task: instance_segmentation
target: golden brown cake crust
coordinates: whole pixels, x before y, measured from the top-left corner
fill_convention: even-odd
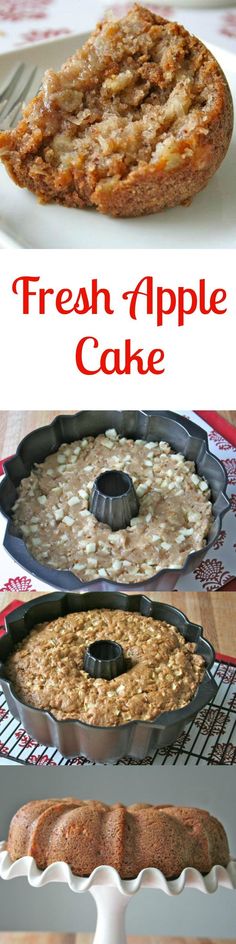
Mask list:
[[[70,798],[31,802],[19,809],[11,821],[7,845],[10,858],[14,861],[24,855],[33,856],[39,869],[44,869],[54,861],[65,861],[76,875],[87,876],[99,865],[109,865],[115,868],[123,879],[134,878],[144,868],[152,867],[160,869],[169,880],[177,877],[185,867],[192,866],[205,875],[217,864],[227,867],[229,860],[229,850],[227,838],[222,824],[205,810],[173,806],[154,806],[147,804],[137,804],[125,807],[118,803],[111,806],[92,800],[87,801]]]
[[[93,610],[73,613],[34,627],[28,636],[19,643],[5,664],[6,675],[12,682],[16,693],[23,701],[37,708],[50,711],[58,720],[75,719],[90,724],[106,726],[115,726],[139,719],[145,721],[155,718],[163,712],[180,709],[189,704],[196,693],[205,671],[204,659],[196,651],[196,644],[186,641],[183,635],[168,623],[135,613],[108,609]],[[111,638],[123,647],[125,671],[112,680],[91,677],[84,669],[84,656],[86,648],[94,641]]]
[[[17,129],[0,135],[0,150],[4,163],[16,183],[35,192],[41,202],[56,202],[75,207],[95,206],[101,212],[117,216],[135,216],[190,202],[193,195],[204,187],[221,162],[228,148],[233,126],[232,100],[225,76],[214,58],[201,42],[176,23],[169,22],[137,4],[121,21],[106,20],[98,26],[82,50],[78,50],[57,74],[51,71],[46,74],[41,92],[25,110],[24,116]]]

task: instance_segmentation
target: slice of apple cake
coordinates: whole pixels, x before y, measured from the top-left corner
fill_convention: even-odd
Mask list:
[[[221,68],[205,46],[178,24],[168,21],[136,4],[121,20],[106,18],[95,30],[86,43],[64,64],[59,72],[47,70],[40,92],[24,110],[22,119],[17,128],[0,134],[0,153],[4,164],[16,183],[33,191],[42,203],[55,202],[79,208],[95,206],[101,212],[117,216],[135,216],[190,202],[193,195],[204,187],[223,159],[230,141],[233,119],[230,90]]]

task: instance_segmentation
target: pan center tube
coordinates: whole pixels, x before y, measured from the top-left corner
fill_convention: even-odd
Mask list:
[[[137,517],[139,510],[139,502],[135,490],[132,479],[126,472],[115,470],[107,470],[99,475],[95,479],[91,495],[90,506],[91,513],[101,522],[108,525],[113,532],[128,527],[133,517]]]
[[[116,677],[125,671],[125,663],[123,650],[120,644],[108,639],[102,639],[91,643],[86,649],[84,657],[84,670],[92,677],[97,678],[101,678],[109,680]]]

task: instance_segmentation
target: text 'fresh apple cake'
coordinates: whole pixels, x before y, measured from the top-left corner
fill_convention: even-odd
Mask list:
[[[155,806],[143,803],[125,807],[118,803],[112,806],[93,800],[88,801],[70,798],[31,801],[19,809],[11,821],[7,845],[12,862],[26,855],[33,857],[39,869],[43,870],[53,862],[62,861],[68,864],[75,875],[88,876],[99,866],[106,865],[116,868],[123,880],[136,877],[142,869],[151,867],[159,869],[169,879],[177,878],[186,867],[193,867],[203,874],[208,874],[215,864],[227,867],[230,858],[227,837],[223,825],[205,810],[189,807],[167,806]]]
[[[139,5],[134,5],[128,14],[119,20],[108,17],[98,25],[85,45],[74,53],[57,73],[50,69],[46,72],[40,92],[24,110],[22,119],[16,130],[4,131],[0,136],[0,155],[16,184],[34,191],[41,202],[57,202],[70,207],[95,207],[102,212],[116,216],[135,216],[190,202],[192,197],[205,186],[224,158],[230,141],[233,120],[231,95],[225,76],[213,56],[198,39],[190,35],[182,26],[164,19]]]

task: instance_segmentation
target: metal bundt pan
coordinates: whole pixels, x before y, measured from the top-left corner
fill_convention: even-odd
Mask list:
[[[226,496],[227,476],[223,466],[218,459],[209,452],[206,432],[191,421],[173,412],[149,411],[83,411],[76,414],[59,416],[49,425],[38,429],[26,436],[19,445],[15,456],[7,461],[4,466],[6,474],[0,487],[0,509],[8,521],[4,539],[4,546],[10,554],[25,570],[51,586],[64,590],[97,590],[117,589],[134,591],[139,590],[170,590],[174,589],[178,579],[192,573],[216,540],[221,530],[223,517],[229,508],[229,502]],[[110,428],[115,428],[120,435],[135,439],[139,438],[148,441],[167,441],[175,451],[180,452],[187,458],[194,461],[199,475],[205,477],[211,489],[214,520],[208,536],[207,542],[203,548],[189,554],[182,568],[170,568],[162,569],[153,577],[134,583],[123,583],[102,578],[85,583],[70,571],[64,571],[39,563],[30,553],[12,520],[12,511],[17,495],[17,490],[22,479],[28,476],[35,463],[42,462],[49,455],[56,452],[61,444],[69,443],[89,435],[96,436]]]
[[[154,602],[142,595],[127,595],[119,592],[77,594],[56,592],[41,597],[23,605],[5,619],[7,632],[0,640],[0,680],[7,703],[12,714],[18,718],[28,733],[39,743],[56,747],[65,756],[84,755],[92,761],[100,763],[115,762],[125,755],[141,760],[148,756],[153,756],[157,750],[169,746],[180,736],[185,726],[194,719],[198,712],[213,699],[217,691],[217,686],[210,671],[214,661],[214,651],[210,643],[204,639],[201,626],[191,623],[183,613],[173,606],[159,602]],[[139,613],[166,621],[175,626],[187,640],[196,642],[196,652],[204,657],[206,665],[205,674],[192,701],[184,708],[163,713],[154,721],[132,721],[116,727],[90,725],[76,720],[57,721],[49,711],[30,707],[15,695],[13,686],[6,678],[4,664],[15,644],[27,636],[36,624],[44,621],[53,620],[68,613],[102,608],[115,609]]]

